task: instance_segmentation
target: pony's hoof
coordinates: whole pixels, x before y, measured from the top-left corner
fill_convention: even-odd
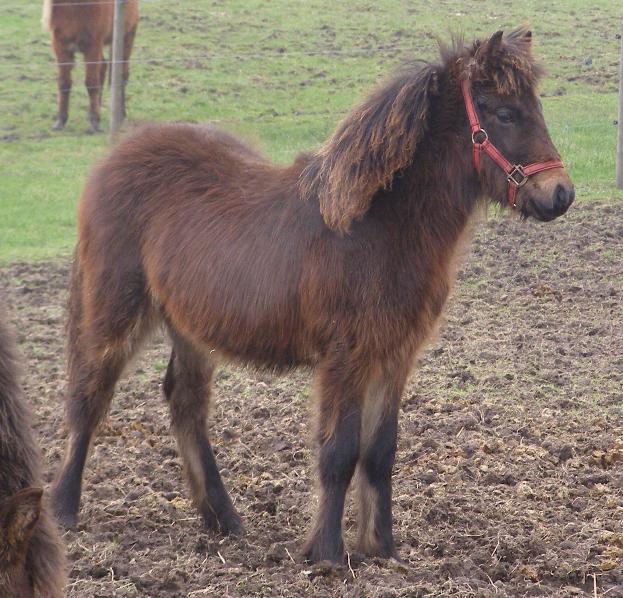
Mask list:
[[[235,512],[217,517],[211,510],[208,514],[204,513],[203,515],[205,527],[212,532],[224,535],[239,537],[244,536],[244,528],[240,516]]]
[[[54,514],[55,518],[59,525],[66,529],[70,530],[75,528],[77,524],[77,514],[64,510],[61,506],[57,507],[55,506],[54,510]]]
[[[330,546],[316,538],[313,538],[308,541],[301,550],[300,557],[305,562],[312,563],[329,562],[333,565],[339,566],[344,564],[345,560],[345,554],[343,545],[335,546]]]
[[[77,510],[67,505],[67,501],[63,495],[56,489],[52,487],[51,492],[51,503],[52,511],[57,522],[66,529],[74,529],[76,526],[78,518],[77,514]]]
[[[393,559],[399,562],[399,558],[393,540],[388,540],[383,543],[376,543],[372,544],[365,542],[360,542],[357,548],[358,552],[369,557],[376,557],[384,559]]]
[[[58,117],[51,127],[51,130],[58,131],[60,131],[64,129],[66,122],[67,121],[62,119]]]
[[[103,132],[102,128],[100,127],[100,123],[99,118],[93,117],[89,117],[88,120],[90,127],[89,133],[94,134]]]

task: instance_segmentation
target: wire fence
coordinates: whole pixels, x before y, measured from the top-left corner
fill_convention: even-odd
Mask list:
[[[251,52],[234,54],[230,53],[224,54],[213,53],[188,55],[177,58],[161,58],[131,59],[127,61],[118,61],[122,64],[126,63],[137,64],[153,64],[162,65],[183,63],[187,61],[223,59],[232,60],[260,60],[268,58],[300,57],[304,56],[308,57],[321,56],[347,58],[356,58],[372,54],[380,56],[386,55],[393,56],[410,53],[414,48],[377,46],[358,50],[341,51],[336,49],[308,51],[304,50],[290,50],[279,48],[274,51]],[[52,66],[66,66],[75,65],[79,61],[63,62],[55,62],[52,58],[48,61],[39,63],[34,62],[1,64],[0,69],[48,68]],[[83,61],[79,64],[90,65],[108,64],[110,62],[106,59],[97,61]]]
[[[382,62],[393,61],[397,64],[413,57],[415,47],[396,41],[376,41],[364,40],[365,47],[341,48],[330,42],[333,47],[317,48],[288,47],[288,42],[277,35],[265,42],[276,47],[254,48],[249,45],[229,52],[218,49],[211,51],[197,51],[200,44],[194,43],[190,47],[166,48],[144,45],[135,45],[131,67],[155,67],[138,81],[133,75],[129,95],[129,108],[139,120],[148,120],[158,115],[142,114],[132,111],[134,95],[145,89],[156,94],[160,92],[171,100],[182,97],[193,97],[205,91],[198,86],[228,86],[219,91],[232,94],[244,86],[257,85],[258,93],[293,94],[302,88],[324,88],[338,86],[343,89],[347,86],[357,95],[381,77],[385,67]],[[41,32],[41,36],[32,42],[49,54],[41,59],[24,61],[14,54],[22,48],[7,42],[0,43],[0,81],[6,88],[0,88],[0,101],[3,112],[7,103],[28,110],[29,103],[40,98],[50,98],[50,122],[54,109],[54,97],[59,91],[55,82],[57,66],[51,52],[48,33]],[[264,108],[254,111],[229,109],[224,117],[217,109],[217,118],[206,113],[205,120],[214,123],[305,123],[318,118],[336,121],[348,112],[335,106],[325,110]],[[292,67],[286,63],[291,57],[299,62],[324,56],[335,61],[366,59],[367,70],[355,69],[360,75],[326,74],[318,78],[308,72],[289,77],[286,82],[281,78],[264,74],[282,63],[284,67]],[[167,7],[166,13],[157,16],[165,20],[184,10],[197,11],[197,5],[164,0],[140,0],[140,4]],[[327,26],[318,32],[318,39],[296,41],[295,43],[322,43],[322,35],[329,30],[365,36],[366,30],[356,25],[341,23]],[[9,127],[0,127],[0,138],[41,139],[47,135],[48,122],[42,121],[42,131],[33,133],[31,129],[23,134]],[[24,4],[12,3],[0,6],[0,13],[13,11],[28,15],[29,20],[41,11],[41,3],[30,1]],[[181,67],[192,69],[202,69],[201,76],[190,80],[171,81],[167,67]],[[258,67],[245,65],[246,75],[222,77],[223,61],[234,67],[251,61],[258,61]],[[88,7],[114,4],[114,0],[85,0],[78,2],[62,2],[54,4],[61,7],[76,6]],[[61,62],[61,66],[74,65],[79,66],[109,64],[109,60],[89,61],[79,60],[72,62]],[[98,88],[86,86],[81,81],[74,83],[71,89],[80,94]],[[139,23],[139,35],[154,24],[152,15]],[[190,113],[180,115],[192,119],[204,116]],[[592,124],[574,126],[574,130],[583,128],[592,129]],[[292,154],[292,148],[284,150],[281,155]],[[215,74],[209,67],[222,70]],[[272,152],[272,156],[279,157],[279,153]],[[18,77],[17,84],[9,86]],[[148,55],[157,51],[159,56]],[[272,33],[285,30],[275,29]],[[157,70],[163,68],[160,76]],[[188,54],[178,54],[190,50]]]
[[[55,2],[54,7],[73,7],[86,6],[109,5],[114,5],[115,0],[85,0],[78,2]],[[2,8],[6,10],[10,9],[17,10],[21,9],[32,10],[39,12],[42,10],[42,5],[39,3],[19,4],[15,3],[11,4],[3,4]],[[171,0],[140,0],[140,4],[163,3],[172,3]]]
[[[292,89],[319,84],[313,75],[302,73],[300,79],[290,77],[285,88],[283,80],[274,80],[259,69],[232,77],[228,72],[225,82],[221,73],[211,72],[209,67],[216,61],[226,61],[232,64],[251,61],[277,61],[290,57],[300,59],[324,56],[343,59],[356,58],[374,53],[381,58],[406,52],[409,48],[396,46],[390,48],[381,46],[345,49],[315,49],[289,48],[283,45],[274,48],[243,48],[231,53],[221,50],[198,52],[196,45],[189,54],[179,55],[180,48],[166,50],[148,45],[136,45],[130,67],[151,66],[165,69],[158,75],[158,71],[150,72],[148,80],[132,81],[129,94],[130,110],[133,96],[147,89],[154,93],[161,92],[171,98],[184,95],[192,98],[204,90],[198,87],[217,86],[222,82],[230,93],[247,85],[258,85],[262,93],[269,92],[292,93]],[[42,57],[27,61],[20,60],[16,53],[22,49],[14,44],[3,42],[0,46],[0,80],[5,88],[0,88],[0,101],[5,107],[8,103],[27,111],[31,102],[41,98],[50,98],[50,119],[55,108],[54,98],[58,92],[72,91],[82,94],[102,87],[84,85],[82,81],[77,81],[69,88],[57,89],[56,76],[58,67],[71,65],[81,68],[87,65],[109,64],[109,60],[85,61],[78,54],[75,61],[57,63],[53,58],[48,34],[41,31],[41,37],[33,42],[35,52]],[[348,111],[329,107],[321,110],[301,109],[280,112],[279,106],[255,112],[236,110],[225,116],[212,117],[207,113],[204,120],[212,124],[261,123],[308,123],[312,120],[320,119],[336,121]],[[0,127],[0,140],[9,143],[13,141],[38,141],[48,138],[76,137],[76,133],[70,132],[53,133],[48,131],[48,122],[42,122],[42,130],[21,132],[14,126]],[[3,176],[46,175],[76,176],[85,174],[83,166],[34,164],[22,171],[2,169]],[[171,81],[171,66],[178,71],[180,66],[205,70],[191,81]],[[360,87],[370,84],[371,77],[341,75],[338,84]],[[113,4],[115,0],[87,0],[75,3],[63,2],[54,6],[88,6]],[[290,145],[271,152],[272,157],[278,160],[299,151]],[[13,8],[42,10],[40,5],[4,4],[0,10],[4,12]],[[174,6],[171,0],[141,0],[140,2]],[[150,120],[155,115],[135,113],[136,120]],[[150,19],[145,19],[139,26],[139,34],[150,26]],[[337,79],[325,75],[330,85],[338,83]],[[204,115],[186,114],[193,120]],[[9,85],[17,77],[19,85]],[[276,38],[272,43],[279,44],[284,42]],[[155,51],[159,52],[159,56],[148,56]],[[42,56],[44,50],[49,56]]]
[[[247,42],[229,52],[218,47],[209,51],[202,51],[196,39],[187,47],[177,35],[179,47],[167,49],[154,45],[137,45],[129,62],[133,71],[128,95],[130,112],[134,121],[151,120],[159,115],[141,113],[133,108],[137,97],[146,89],[153,97],[160,93],[170,102],[183,97],[191,99],[205,93],[206,87],[223,97],[236,94],[245,86],[255,85],[259,94],[271,93],[278,97],[295,94],[302,88],[328,88],[339,86],[343,89],[347,86],[355,93],[373,84],[381,74],[381,61],[405,59],[414,49],[396,41],[385,43],[366,39],[361,47],[340,48],[335,41],[326,43],[332,47],[319,47],[322,35],[337,28],[332,25],[322,25],[310,43],[319,42],[316,47],[291,47],[292,43],[299,44],[302,40],[291,41],[284,29],[274,28],[264,42],[268,47],[258,48]],[[75,61],[57,63],[52,55],[49,33],[36,29],[36,38],[19,45],[5,41],[0,44],[0,103],[4,108],[11,106],[14,114],[31,112],[34,108],[33,102],[49,97],[50,123],[56,107],[54,100],[57,93],[71,91],[80,96],[101,86],[85,86],[82,81],[74,81],[71,87],[58,89],[56,79],[58,66],[75,66],[82,70],[89,65],[111,64],[108,60],[86,61],[78,54]],[[210,114],[199,114],[192,108],[180,114],[181,118],[230,125],[238,123],[284,123],[295,127],[297,122],[307,126],[314,120],[337,121],[347,113],[342,104],[315,111],[310,105],[297,108],[290,105],[267,107],[261,103],[251,110],[224,108],[225,101]],[[288,60],[293,59],[298,63],[319,58],[341,61],[369,57],[366,61],[370,68],[358,75],[321,73],[317,78],[314,73],[302,71],[300,75],[274,76],[274,71],[294,70]],[[166,0],[141,0],[140,4],[166,6],[166,10],[148,16],[145,9],[140,23],[138,37],[147,29],[152,38],[154,30],[150,28],[157,18],[160,27],[167,22],[175,23],[175,14],[188,9],[192,19],[198,6]],[[0,127],[0,141],[40,140],[60,134],[48,132],[48,121],[42,120],[40,131],[33,131],[31,126],[24,132],[12,123]],[[12,11],[31,22],[41,10],[40,2],[2,4],[0,14]],[[55,7],[89,7],[114,4],[114,0],[85,0],[78,2],[56,2]],[[340,23],[338,30],[346,35],[365,36],[366,31],[353,24]],[[294,153],[295,147],[270,153],[276,159]],[[47,172],[51,170],[43,166],[30,168],[29,172]],[[222,67],[224,63],[242,74],[235,76]],[[202,70],[199,76],[185,77],[185,71]],[[33,59],[27,60],[19,59],[26,47]],[[148,74],[133,67],[153,67]],[[231,18],[236,19],[236,13],[230,13]],[[3,169],[3,174],[12,174]]]

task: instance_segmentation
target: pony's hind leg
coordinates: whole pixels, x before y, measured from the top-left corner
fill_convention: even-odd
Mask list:
[[[82,474],[93,434],[105,416],[112,398],[115,386],[125,364],[125,359],[122,353],[111,352],[107,355],[101,355],[101,362],[93,355],[80,369],[68,388],[66,414],[69,433],[64,461],[52,489],[52,502],[57,521],[69,529],[75,525],[80,502]]]
[[[102,54],[102,63],[100,66],[100,87],[99,104],[101,109],[103,97],[103,91],[106,85],[106,78],[108,66],[108,60]]]
[[[67,357],[68,367],[68,385],[66,399],[66,417],[68,432],[67,447],[63,463],[52,488],[52,502],[56,517],[65,527],[73,527],[76,523],[80,500],[82,474],[93,435],[107,413],[116,384],[125,366],[154,322],[139,285],[131,294],[132,284],[127,279],[125,285],[101,287],[96,284],[83,293],[82,273],[76,261],[70,291]],[[90,309],[91,316],[86,317],[83,302],[85,296],[98,298],[97,315]],[[100,284],[105,279],[99,277]]]
[[[122,99],[122,117],[125,119],[127,115],[126,106],[126,89],[129,79],[129,72],[130,60],[136,32],[136,26],[126,33],[124,38],[123,65]]]
[[[94,39],[84,53],[85,67],[85,85],[87,89],[89,97],[89,101],[88,120],[90,124],[92,132],[101,132],[100,121],[100,110],[102,90],[102,70],[104,69],[105,62],[103,54],[103,44],[101,39]]]
[[[196,349],[187,341],[172,331],[173,349],[163,385],[164,394],[170,408],[172,425],[184,463],[194,502],[202,515],[207,528],[225,534],[242,532],[241,521],[229,497],[221,479],[207,434],[207,420],[210,396],[210,386],[213,374],[213,367],[208,358]]]

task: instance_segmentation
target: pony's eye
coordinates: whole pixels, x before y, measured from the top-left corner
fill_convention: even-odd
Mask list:
[[[513,113],[508,109],[503,108],[496,110],[496,116],[499,121],[504,124],[508,124],[514,121]]]

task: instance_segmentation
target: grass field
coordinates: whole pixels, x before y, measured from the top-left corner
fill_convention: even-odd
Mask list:
[[[543,85],[543,102],[552,135],[572,173],[581,199],[620,197],[613,187],[617,107],[617,73],[620,2],[611,0],[590,4],[580,0],[511,2],[507,1],[328,1],[297,2],[248,0],[212,1],[143,0],[128,97],[130,122],[165,120],[215,121],[256,143],[277,161],[288,161],[299,151],[316,145],[327,136],[341,115],[379,79],[409,57],[436,59],[436,36],[447,39],[451,31],[463,32],[468,39],[529,22],[534,30],[537,50],[550,75]],[[107,135],[88,135],[85,117],[87,102],[82,64],[74,70],[74,87],[67,130],[59,134],[49,131],[55,111],[55,69],[47,35],[40,25],[40,3],[30,0],[7,0],[0,13],[0,262],[67,256],[73,246],[75,205],[86,174],[108,145]]]

